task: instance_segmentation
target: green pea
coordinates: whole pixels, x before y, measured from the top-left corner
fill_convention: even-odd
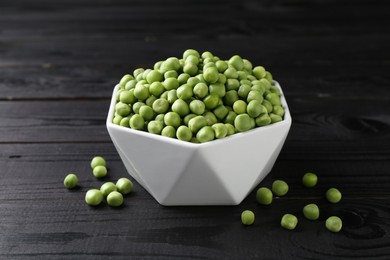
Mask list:
[[[196,100],[192,100],[189,105],[189,108],[191,112],[197,115],[200,115],[204,113],[205,111],[205,105],[202,101],[198,100],[194,99]]]
[[[267,90],[271,88],[271,84],[270,81],[269,81],[265,78],[263,78],[258,81],[262,82],[266,89]]]
[[[183,121],[184,125],[188,126],[189,125],[189,121],[193,118],[197,116],[196,114],[191,113],[187,115],[183,118]]]
[[[150,84],[154,82],[161,82],[163,79],[164,78],[162,73],[157,70],[152,70],[147,74],[146,79],[149,84]]]
[[[285,112],[282,106],[276,105],[277,106],[273,106],[273,110],[272,114],[273,113],[281,117],[283,117]]]
[[[117,125],[120,125],[120,123],[123,118],[123,117],[118,115],[119,116],[115,116],[113,119],[113,123]]]
[[[178,79],[174,78],[166,78],[162,84],[164,86],[165,90],[171,90],[176,89],[178,88],[180,84]]]
[[[135,88],[134,89],[134,95],[138,100],[142,100],[142,101],[147,99],[150,95],[149,90],[145,85],[141,84],[137,84]]]
[[[227,79],[236,79],[238,78],[238,74],[236,69],[234,67],[230,67],[228,68],[224,71],[224,75],[225,75]]]
[[[132,104],[136,101],[136,99],[134,95],[134,91],[131,91],[125,90],[120,93],[120,101],[121,103]]]
[[[157,70],[160,69],[161,65],[162,65],[163,61],[159,61],[157,62],[153,65],[153,69]]]
[[[266,111],[262,109],[264,108],[265,109],[258,100],[253,100],[249,102],[247,106],[246,111],[250,117],[254,118],[258,117],[261,113],[267,112]]]
[[[129,122],[130,118],[129,116],[127,117],[122,118],[119,124],[120,126],[129,127]]]
[[[152,105],[152,108],[155,113],[160,114],[166,113],[169,109],[169,104],[168,100],[161,98],[156,100],[155,100]]]
[[[312,173],[305,173],[302,178],[302,182],[305,187],[309,187],[310,188],[316,186],[317,182],[318,182],[318,178],[316,174]]]
[[[266,71],[265,78],[270,82],[274,81],[273,80],[273,77],[271,73],[268,71]]]
[[[141,130],[143,129],[145,125],[145,121],[143,117],[142,116],[138,114],[134,114],[130,119],[130,128],[137,130]]]
[[[208,87],[205,83],[201,82],[197,84],[196,84],[193,89],[193,92],[197,98],[201,98],[201,99],[207,96],[209,93]]]
[[[144,71],[142,75],[142,79],[146,81],[147,84],[148,82],[146,79],[148,74],[152,71],[154,70],[151,69],[148,69],[144,70]]]
[[[235,69],[239,71],[243,69],[244,67],[244,63],[242,59],[239,55],[235,55],[231,57],[228,62],[229,64],[230,65],[234,67]]]
[[[206,51],[202,53],[201,57],[204,59],[208,58],[209,59],[213,59],[213,57],[214,57],[212,53],[208,51]]]
[[[123,194],[124,195],[129,193],[132,192],[133,188],[133,183],[127,178],[120,178],[116,183],[117,191]]]
[[[181,119],[179,114],[175,112],[167,112],[164,117],[164,121],[165,125],[172,126],[176,128],[178,128],[179,127],[181,123]]]
[[[131,111],[131,109],[129,105],[121,102],[120,102],[115,105],[115,112],[119,115],[123,117],[129,115]]]
[[[161,113],[163,114],[158,114],[155,118],[156,121],[160,121],[160,122],[164,123],[164,118],[165,114]]]
[[[217,68],[213,67],[208,67],[210,68],[205,69],[203,73],[203,76],[206,81],[206,82],[211,83],[215,83],[217,82],[219,78],[219,74]]]
[[[176,132],[176,135],[177,139],[184,141],[190,141],[192,138],[192,131],[186,126],[183,125],[179,126]]]
[[[207,122],[208,127],[209,126],[213,126],[212,125],[218,122],[218,120],[214,114],[211,112],[209,111],[203,114],[203,115]]]
[[[269,125],[271,123],[271,119],[267,113],[263,113],[265,114],[260,114],[255,120],[256,125],[260,127],[263,126]]]
[[[138,75],[142,75],[144,71],[144,69],[142,68],[139,68],[135,69],[133,73],[134,77],[137,77]]]
[[[285,181],[281,180],[275,180],[272,185],[272,189],[273,193],[277,196],[282,196],[286,195],[289,189],[289,187],[287,183]]]
[[[220,60],[215,63],[215,64],[217,68],[219,73],[223,73],[228,67],[228,66],[227,62]]]
[[[241,79],[240,81],[240,85],[247,85],[251,87],[252,87],[252,82],[249,80],[245,79]]]
[[[200,80],[198,78],[194,77],[190,77],[187,82],[186,84],[187,84],[193,88],[196,84],[200,83]]]
[[[115,97],[117,102],[120,101],[120,94],[125,90],[123,89],[118,89],[116,93],[115,92]]]
[[[279,122],[283,120],[282,117],[273,113],[270,113],[269,116],[271,120],[271,123],[275,123]]]
[[[255,66],[257,67],[253,68],[253,74],[257,79],[261,79],[265,77],[266,76],[266,72],[264,67],[262,66]]]
[[[75,188],[78,184],[78,179],[77,175],[76,175],[72,173],[69,174],[65,177],[63,182],[65,187],[69,189],[71,189]]]
[[[123,195],[120,192],[116,191],[112,191],[112,192],[108,194],[107,199],[107,204],[110,206],[114,207],[118,207],[122,205],[124,201]]]
[[[158,99],[154,96],[152,95],[150,95],[145,101],[146,105],[150,107],[152,107],[153,102]]]
[[[263,95],[265,91],[265,87],[259,80],[259,83],[254,84],[252,81],[253,85],[251,86],[251,90],[255,90],[259,92]]]
[[[325,225],[328,230],[332,232],[339,232],[342,228],[342,221],[339,217],[335,216],[331,216],[326,220]]]
[[[176,129],[172,126],[166,126],[162,129],[161,134],[161,135],[166,137],[175,138],[176,136]]]
[[[234,121],[237,116],[237,114],[233,111],[229,111],[224,120],[224,123],[228,123],[233,125],[234,123]]]
[[[238,74],[238,80],[243,81],[241,80],[246,80],[247,78],[247,73],[244,71],[239,71],[237,72]],[[248,82],[249,84],[249,81]]]
[[[245,59],[243,59],[244,67],[243,69],[249,71],[251,71],[253,66],[252,65],[252,64],[249,60]]]
[[[242,100],[238,100],[234,102],[233,107],[233,111],[237,114],[242,114],[246,113],[247,109],[247,103],[244,101]]]
[[[219,96],[221,98],[225,96],[226,92],[225,90],[225,86],[223,84],[219,83],[213,83],[215,84],[210,84],[209,87],[209,93],[211,94],[215,94]]]
[[[273,105],[276,106],[281,106],[281,103],[279,95],[275,93],[270,93],[268,94],[267,94],[265,98]]]
[[[173,70],[170,70],[164,73],[164,79],[171,78],[176,78],[177,80],[178,75],[177,71]]]
[[[260,102],[261,104],[263,101],[263,97],[262,93],[256,90],[250,90],[250,91],[247,96],[247,101],[248,103],[252,101],[252,100],[256,100]]]
[[[132,107],[134,113],[139,114],[139,111],[142,106],[147,105],[143,102],[137,101],[139,102],[134,103]]]
[[[307,219],[311,220],[315,220],[319,218],[319,213],[320,215],[319,209],[317,205],[312,203],[307,205],[303,208],[303,214]]]
[[[158,134],[160,134],[164,126],[163,122],[162,121],[154,120],[152,121],[150,121],[147,126],[147,129],[149,133]]]
[[[116,186],[113,182],[107,182],[103,184],[100,188],[100,190],[104,197],[105,197],[110,193],[114,191],[117,191],[117,187]]]
[[[336,188],[331,188],[327,190],[326,194],[326,198],[329,202],[333,203],[337,203],[341,201],[342,196],[341,192]]]
[[[236,90],[229,90],[229,92],[228,90],[223,98],[224,104],[228,106],[233,106],[234,102],[238,100],[239,99],[238,94]]]
[[[165,89],[164,85],[160,82],[153,82],[149,87],[149,91],[153,96],[158,97],[165,91]]]
[[[177,78],[180,85],[181,85],[187,82],[188,80],[191,76],[189,74],[185,73],[181,73],[178,77],[179,78]]]
[[[235,129],[233,125],[229,123],[225,123],[225,125],[227,129],[227,136],[234,134],[235,134]]]
[[[198,70],[198,68],[196,64],[189,62],[187,64],[186,62],[183,68],[183,72],[188,74],[192,76],[195,76],[197,74]]]
[[[264,205],[269,205],[271,204],[273,200],[273,196],[272,191],[268,188],[264,187],[260,187],[257,191],[256,194],[256,198],[258,203]]]
[[[133,79],[135,78],[131,75],[129,74],[125,74],[127,75],[124,75],[121,79],[119,83],[119,85],[124,87],[128,81],[132,80]]]
[[[106,176],[107,174],[107,170],[105,166],[99,165],[93,168],[93,175],[98,178],[101,178]]]
[[[226,90],[236,90],[236,91],[238,90],[240,86],[240,82],[236,79],[228,78],[226,82]]]
[[[193,92],[192,87],[188,84],[182,84],[177,90],[177,96],[178,98],[183,100],[187,100],[193,96]]]
[[[297,217],[291,214],[284,214],[281,220],[281,226],[286,229],[291,230],[295,229],[298,223],[298,221]]]
[[[183,60],[187,60],[186,59],[189,55],[193,55],[198,57],[199,59],[200,55],[199,52],[193,49],[186,49],[188,50],[184,51],[183,56]]]
[[[248,210],[246,210],[242,212],[241,216],[241,220],[244,225],[252,225],[254,223],[255,219],[255,215],[252,211]]]
[[[202,143],[207,142],[214,140],[215,136],[214,130],[209,126],[204,126],[197,132],[196,136],[197,140]]]
[[[178,99],[173,103],[171,108],[173,112],[175,112],[181,116],[179,117],[183,117],[189,114],[190,110],[188,105],[185,101],[181,99]]]
[[[217,107],[220,101],[220,97],[216,94],[210,94],[204,98],[203,101],[205,105],[206,109],[211,110]]]
[[[244,113],[245,114],[241,114],[237,115],[237,116],[234,121],[234,125],[237,130],[237,131],[242,132],[250,130],[252,127],[253,126],[252,121],[253,120],[248,114]]]
[[[215,133],[215,138],[219,139],[222,138],[226,137],[227,136],[227,132],[228,130],[225,124],[221,123],[217,123],[211,126],[213,129]]]
[[[144,119],[145,121],[149,121],[153,119],[155,116],[153,109],[149,106],[145,105],[143,106],[141,106],[139,110],[139,115],[141,115]]]
[[[199,56],[194,55],[190,54],[192,55],[187,56],[185,60],[184,58],[184,62],[187,63],[192,63],[196,65],[200,64],[199,63]]]
[[[90,164],[92,169],[95,168],[95,167],[100,165],[101,166],[106,166],[106,162],[104,158],[101,156],[97,156],[93,157]]]
[[[175,57],[170,57],[164,61],[163,65],[167,71],[172,70],[177,71],[179,70],[181,66],[180,65],[179,59]]]
[[[262,105],[267,109],[267,113],[271,113],[273,109],[273,105],[268,101],[267,100],[263,100]]]
[[[193,132],[191,133],[197,133],[202,127],[207,126],[207,122],[205,117],[201,116],[196,116],[189,120],[188,125],[189,129]]]
[[[173,104],[175,100],[176,101],[178,99],[177,94],[177,90],[175,89],[171,90],[170,90],[167,95],[167,99],[170,104]]]
[[[218,83],[223,84],[221,85],[225,85],[225,84],[227,80],[226,76],[224,74],[220,73],[219,74],[219,78],[217,82]]]
[[[85,199],[86,203],[92,206],[96,206],[100,204],[103,200],[103,195],[101,191],[97,189],[92,189],[88,190],[85,196]]]
[[[251,90],[251,86],[247,84],[243,84],[239,87],[238,92],[239,97],[245,100],[247,99],[248,95]]]
[[[225,118],[229,111],[224,105],[220,105],[214,109],[213,112],[217,119],[219,119],[221,121]]]

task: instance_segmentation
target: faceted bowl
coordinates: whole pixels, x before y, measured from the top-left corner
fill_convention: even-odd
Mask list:
[[[285,111],[284,120],[280,122],[239,133],[220,139],[204,143],[192,143],[128,128],[116,125],[112,123],[116,101],[115,94],[119,86],[115,86],[107,118],[106,125],[110,136],[129,174],[154,197],[157,202],[166,206],[191,205],[238,205],[267,175],[271,170],[281,150],[289,131],[292,120],[283,92],[281,96],[281,101]],[[279,84],[275,81],[275,85],[281,89]]]

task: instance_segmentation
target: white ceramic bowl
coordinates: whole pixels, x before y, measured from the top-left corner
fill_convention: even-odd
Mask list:
[[[106,123],[109,134],[129,174],[153,196],[160,204],[168,206],[179,205],[238,205],[263,179],[271,170],[280,152],[291,126],[292,120],[286,101],[282,93],[281,99],[285,112],[283,121],[263,127],[259,127],[242,133],[238,133],[221,139],[199,144],[187,142],[146,132],[123,127],[112,123],[116,101],[115,96],[118,86],[114,90]],[[279,83],[274,83],[280,88]]]

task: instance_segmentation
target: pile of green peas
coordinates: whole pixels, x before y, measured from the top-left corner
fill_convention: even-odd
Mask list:
[[[240,132],[282,121],[285,112],[280,99],[281,94],[280,89],[276,87],[271,73],[262,66],[253,67],[252,63],[248,60],[235,55],[228,60],[222,60],[208,51],[201,54],[196,50],[189,49],[183,52],[182,58],[170,57],[165,60],[156,62],[152,69],[137,68],[132,74],[125,74],[119,82],[119,87],[115,94],[116,99],[115,112],[112,122],[118,125],[195,143],[202,143],[222,138]]]
[[[288,184],[282,180],[275,180],[272,184],[271,189],[267,187],[260,187],[256,193],[256,199],[259,204],[264,205],[269,205],[273,202],[274,196],[279,197],[285,196],[288,192],[289,188]],[[305,218],[309,220],[315,220],[319,219],[320,213],[319,207],[315,203],[311,203],[304,206],[302,210],[302,213]],[[282,216],[280,223],[281,227],[290,230],[294,230],[298,224],[298,218],[294,214],[287,213]],[[336,216],[329,216],[325,222],[325,227],[332,232],[339,232],[342,227],[342,220]],[[316,186],[318,181],[318,176],[314,173],[305,173],[302,178],[302,185],[308,188],[312,188]],[[331,188],[326,191],[325,198],[331,203],[338,203],[342,197],[341,192],[335,188]],[[254,213],[248,209],[242,212],[241,218],[243,225],[251,225],[254,223],[255,217]]]
[[[115,184],[112,182],[106,182],[101,185],[100,189],[93,188],[88,190],[85,195],[85,201],[88,205],[93,206],[97,206],[101,204],[105,198],[108,205],[114,207],[118,207],[122,205],[124,201],[123,195],[131,193],[133,189],[133,183],[127,178],[120,178]],[[104,158],[100,156],[95,156],[91,161],[90,165],[93,170],[93,175],[97,178],[101,178],[106,176],[107,174],[106,162]],[[78,183],[78,178],[76,174],[70,173],[65,177],[63,182],[65,187],[69,189],[73,189],[77,187]]]

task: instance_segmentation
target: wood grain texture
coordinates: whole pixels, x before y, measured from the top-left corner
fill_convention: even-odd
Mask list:
[[[0,4],[0,259],[352,259],[390,259],[390,90],[390,34],[390,3],[384,0],[331,0],[221,1],[192,0],[186,1],[65,0],[51,1],[2,0]],[[259,186],[270,186],[275,179],[285,179],[291,187],[287,197],[277,198],[270,207],[259,206],[255,200],[255,189],[239,206],[181,207],[162,207],[136,182],[133,194],[127,196],[124,207],[114,209],[104,205],[92,209],[84,203],[85,192],[92,187],[98,187],[105,181],[113,181],[128,175],[106,131],[105,122],[113,87],[123,75],[139,67],[151,67],[157,60],[179,55],[187,48],[211,51],[223,59],[238,54],[266,67],[282,85],[293,119],[291,130],[280,155],[271,172]],[[92,177],[89,161],[98,153],[108,160],[109,176],[102,181]],[[288,211],[300,217],[297,230],[290,232],[279,227],[280,217]],[[316,202],[321,210],[320,220],[311,222],[302,217],[301,210],[304,204]],[[335,235],[324,228],[324,221],[329,215],[338,215],[343,218],[344,229]],[[314,189],[307,189],[301,186],[301,176],[310,170],[319,174],[319,185]],[[65,190],[61,181],[68,172],[78,173],[81,187],[72,191]],[[328,187],[337,187],[343,192],[341,204],[329,204],[323,197]],[[245,208],[256,212],[256,223],[250,227],[241,226],[240,215]]]

